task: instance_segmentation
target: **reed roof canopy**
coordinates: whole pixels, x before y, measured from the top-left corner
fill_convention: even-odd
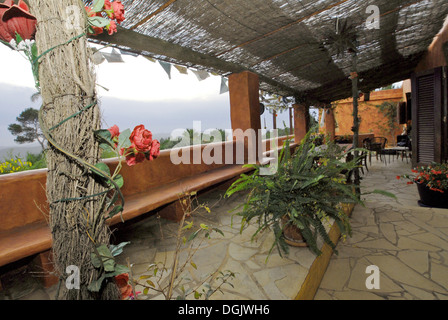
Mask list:
[[[353,54],[341,49],[347,41],[355,40],[356,58],[356,70],[360,78],[359,89],[364,92],[409,78],[435,36],[441,29],[448,14],[448,0],[379,0],[371,1],[349,0],[338,1],[332,0],[122,0],[126,11],[126,18],[115,35],[110,36],[106,34],[94,37],[93,41],[112,44],[121,49],[131,51],[161,60],[226,76],[232,73],[248,70],[259,75],[260,89],[286,96],[292,96],[303,101],[327,103],[352,96],[350,74],[353,70]]]

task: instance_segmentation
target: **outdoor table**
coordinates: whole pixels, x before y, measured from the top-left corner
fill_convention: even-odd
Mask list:
[[[404,157],[406,158],[406,162],[408,163],[408,152],[411,150],[407,147],[401,146],[395,146],[397,147],[393,147],[384,149],[384,153],[385,155],[388,154],[389,156],[389,164],[390,162],[390,156],[393,155],[393,156],[397,155],[397,158],[401,155],[402,162]]]

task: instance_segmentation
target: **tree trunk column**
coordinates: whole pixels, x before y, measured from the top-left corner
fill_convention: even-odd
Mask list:
[[[29,0],[31,9],[37,20],[36,45],[40,54],[45,53],[39,60],[39,76],[42,101],[42,126],[50,129],[53,142],[49,141],[47,156],[48,173],[47,178],[47,197],[50,209],[49,222],[53,240],[54,268],[61,280],[61,292],[59,299],[119,299],[120,295],[116,284],[112,281],[107,281],[100,293],[88,291],[88,285],[99,277],[99,271],[94,268],[91,259],[92,252],[101,244],[109,244],[110,232],[102,215],[103,204],[97,195],[106,189],[102,182],[80,160],[76,160],[73,156],[93,165],[99,162],[100,150],[94,136],[94,130],[100,129],[100,112],[96,102],[96,78],[91,60],[84,29],[72,27],[63,19],[67,19],[67,8],[77,9],[82,20],[79,26],[85,26],[84,7],[80,0]],[[79,288],[66,286],[66,279],[73,274],[67,271],[67,267],[77,267],[79,271]]]
[[[306,135],[309,129],[309,120],[310,122],[309,116],[310,118],[309,111],[309,107],[303,104],[296,104],[293,106],[294,110],[294,142],[297,143],[301,143],[302,140]]]

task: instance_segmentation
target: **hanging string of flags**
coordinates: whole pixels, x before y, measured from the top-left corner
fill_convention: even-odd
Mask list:
[[[141,54],[133,52],[120,49],[112,48],[112,51],[110,53],[102,52],[98,49],[92,48],[94,51],[93,57],[93,61],[97,66],[105,61],[109,63],[125,63],[121,55],[129,55],[137,57]],[[198,81],[202,81],[210,77],[210,73],[204,70],[198,70],[190,69],[186,67],[174,64],[164,61],[155,59],[145,55],[141,55],[153,63],[158,62],[159,64],[167,74],[169,79],[171,78],[172,65],[180,74],[187,75],[189,69],[196,77]],[[221,81],[219,93],[220,95],[229,91],[228,84],[228,80],[225,76],[221,76]],[[213,73],[212,73],[212,75],[218,75]]]

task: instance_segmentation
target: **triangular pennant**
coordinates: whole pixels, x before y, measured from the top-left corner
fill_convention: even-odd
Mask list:
[[[221,83],[220,90],[220,94],[222,94],[229,91],[229,89],[227,85],[227,79],[223,77],[221,77]]]
[[[169,78],[170,80],[171,78],[171,64],[163,61],[158,60],[159,64],[160,64],[167,74]]]
[[[205,80],[205,79],[209,77],[209,75],[207,71],[203,70],[192,70],[192,71],[196,76],[199,81]]]
[[[324,127],[325,121],[326,109],[323,109],[322,112],[320,127]]]
[[[173,66],[182,74],[186,74],[187,75],[188,73],[187,68],[182,66],[176,65]]]
[[[92,59],[93,63],[96,65],[98,65],[104,62],[105,60],[104,56],[103,55],[100,51],[97,51],[93,54]]]
[[[108,61],[106,62],[113,63],[123,63],[124,61],[122,58],[121,54],[113,48],[112,52],[110,53],[102,53],[103,57]]]

